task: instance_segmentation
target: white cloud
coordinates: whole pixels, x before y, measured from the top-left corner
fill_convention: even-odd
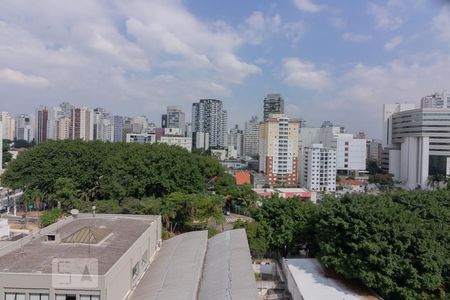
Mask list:
[[[448,4],[443,7],[438,15],[433,18],[431,24],[432,24],[432,28],[438,33],[440,38],[444,41],[450,42],[450,4]]]
[[[357,43],[371,40],[372,37],[369,35],[359,34],[346,32],[346,33],[343,34],[343,39],[349,41]]]
[[[293,46],[297,46],[301,38],[304,34],[305,32],[305,28],[302,22],[289,22],[291,23],[287,23],[283,26],[283,30],[286,37],[291,42]]]
[[[56,103],[65,98],[79,104],[100,105],[117,112],[150,111],[157,113],[166,105],[174,102],[189,107],[191,102],[201,97],[220,97],[229,95],[232,85],[241,83],[248,77],[262,72],[258,66],[239,57],[238,52],[245,43],[250,43],[242,31],[219,20],[212,22],[204,22],[188,11],[181,0],[163,0],[97,1],[83,0],[68,2],[44,0],[37,5],[31,0],[18,1],[6,0],[0,2],[0,66],[8,66],[9,69],[2,69],[0,81],[10,84],[0,84],[0,93],[11,100],[7,104],[10,109],[27,111],[40,100],[43,104]],[[265,17],[265,26],[262,30],[257,15],[249,21],[246,28],[265,31],[281,25],[280,15]],[[44,87],[51,83],[51,88],[42,90],[39,94],[24,87]]]
[[[368,3],[368,12],[374,17],[376,26],[377,29],[386,30],[392,31],[398,29],[403,23],[403,19],[399,16],[394,14],[397,13],[390,7],[384,7],[380,5],[373,3]]]
[[[403,37],[401,36],[395,36],[387,42],[385,43],[384,48],[387,51],[391,51],[398,47],[403,41]]]
[[[334,28],[341,30],[345,29],[347,26],[347,21],[345,19],[341,18],[333,18],[332,20],[331,18],[331,23]]]
[[[260,44],[265,40],[269,38],[272,33],[278,32],[281,25],[281,18],[279,14],[275,14],[274,16],[266,16],[263,12],[259,11],[255,11],[245,20],[244,24],[240,26],[242,34],[246,41],[254,45]]]
[[[0,83],[2,82],[14,84],[31,87],[36,88],[40,88],[49,86],[50,82],[45,78],[40,76],[25,74],[19,71],[8,68],[0,69]]]
[[[313,63],[301,60],[297,58],[285,58],[283,61],[283,82],[288,85],[301,87],[305,89],[320,90],[328,87],[331,85],[332,81],[329,74],[326,70],[322,70],[318,68]]]
[[[323,7],[317,4],[316,4],[311,0],[293,0],[296,7],[301,11],[311,13],[316,13],[322,10]]]

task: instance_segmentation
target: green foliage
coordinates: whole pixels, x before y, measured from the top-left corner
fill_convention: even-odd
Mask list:
[[[266,240],[268,248],[284,256],[291,254],[297,255],[301,249],[308,248],[312,239],[312,232],[311,217],[316,207],[310,202],[303,202],[297,198],[285,199],[274,197],[263,201],[260,209],[254,210],[252,216],[258,224],[254,229],[259,237]]]
[[[140,198],[155,196],[160,197],[179,191],[187,193],[199,193],[205,190],[207,184],[213,176],[222,176],[224,168],[215,160],[207,156],[193,155],[179,147],[162,144],[143,145],[133,144],[73,141],[50,141],[39,144],[20,156],[11,164],[2,176],[2,181],[6,186],[17,189],[39,191],[47,198],[54,198],[63,197],[66,201],[76,190],[77,196],[85,200],[113,199],[122,200],[127,197]]]
[[[3,163],[4,164],[10,162],[12,158],[12,154],[8,151],[10,151],[10,141],[4,139],[2,145]]]
[[[246,230],[247,237],[251,253],[254,258],[263,258],[268,251],[269,246],[266,237],[265,227],[260,225],[258,222],[250,222],[248,223],[244,222],[239,219],[234,225],[234,229],[243,228]]]
[[[384,174],[385,173],[380,167],[377,161],[372,160],[368,159],[366,162],[366,168],[370,175],[380,174]]]
[[[369,175],[369,183],[374,183],[378,184],[382,186],[388,187],[392,187],[394,183],[393,176],[392,174],[375,174],[373,175]]]
[[[449,292],[450,266],[450,193],[446,191],[431,192],[416,191],[412,192],[402,192],[391,195],[373,196],[360,194],[346,195],[340,200],[326,199],[317,209],[314,219],[317,256],[327,267],[331,267],[338,273],[348,278],[355,279],[378,291],[387,299],[431,299]]]
[[[45,227],[50,225],[58,221],[58,219],[62,217],[64,215],[63,214],[62,210],[58,209],[52,209],[51,211],[47,211],[42,214],[40,218],[40,223],[41,227]]]
[[[29,143],[28,141],[24,140],[14,140],[13,145],[14,148],[30,148],[35,145],[34,144],[33,142]]]

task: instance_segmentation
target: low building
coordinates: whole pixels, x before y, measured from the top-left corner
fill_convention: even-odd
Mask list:
[[[281,198],[292,198],[297,197],[303,199],[301,200],[306,200],[311,201],[315,203],[317,199],[317,193],[312,191],[307,190],[302,188],[273,188],[275,189],[269,188],[253,188],[252,191],[256,193],[259,197],[264,198],[269,198],[273,196],[277,195]]]
[[[236,185],[242,185],[251,184],[251,179],[250,172],[237,172],[234,174],[235,176]]]
[[[23,238],[0,249],[0,299],[18,299],[97,300],[103,299],[114,300],[123,300],[137,284],[149,266],[161,243],[161,216],[101,215],[82,214],[75,217],[70,217]]]
[[[343,299],[348,300],[375,300],[379,299],[371,293],[368,289],[353,281],[348,281],[335,275],[331,276],[327,276],[326,271],[317,259],[306,258],[308,259],[282,259],[282,268],[286,277],[286,284],[288,289],[292,296],[292,300],[304,300],[333,299],[339,300]]]
[[[363,180],[348,179],[344,179],[338,183],[339,190],[341,190],[344,192],[352,192],[363,193],[366,191],[368,183],[367,181]]]
[[[192,150],[192,138],[188,137],[173,135],[168,135],[166,136],[162,136],[159,141],[161,143],[165,144],[178,146],[183,148],[189,151],[190,153]],[[169,129],[175,129],[173,128],[166,128]]]
[[[155,134],[145,133],[127,133],[126,136],[126,143],[148,144],[151,144],[156,142],[156,136]]]

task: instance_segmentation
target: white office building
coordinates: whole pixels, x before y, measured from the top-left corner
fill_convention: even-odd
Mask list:
[[[162,123],[161,121],[162,128],[180,128],[181,132],[181,135],[185,135],[186,131],[185,116],[185,114],[180,107],[176,106],[168,106],[167,109],[166,114],[162,114]]]
[[[392,108],[399,104],[384,105],[383,115],[386,117],[384,123],[383,142],[390,147],[384,150],[389,161],[388,167],[389,173],[394,174],[394,179],[401,182],[405,187],[411,189],[418,188],[427,188],[429,176],[446,176],[450,175],[450,109],[444,108],[424,108],[405,110],[393,110]],[[388,113],[392,111],[396,111],[390,114]]]
[[[114,142],[114,128],[115,130],[114,121],[114,117],[107,113],[105,109],[101,108],[95,108],[94,111],[94,139],[107,142]]]
[[[162,136],[159,141],[160,143],[177,146],[181,147],[189,151],[190,153],[192,150],[192,138],[179,135],[180,136],[172,135],[165,135],[167,136]]]
[[[156,136],[155,134],[147,133],[129,133],[127,134],[126,135],[126,143],[148,144],[151,144],[156,142]]]
[[[435,93],[431,95],[426,96],[421,99],[421,108],[450,108],[450,93],[443,92],[441,93]]]
[[[243,155],[244,149],[244,136],[243,131],[239,129],[238,125],[235,125],[235,127],[231,129],[227,135],[227,141],[226,146],[228,147],[232,147],[236,150],[236,154],[235,158],[240,157]]]
[[[356,171],[362,171],[366,169],[366,160],[367,154],[366,139],[355,138],[353,134],[343,133],[343,129],[338,126],[325,126],[318,128],[314,128],[302,127],[300,131],[300,148],[312,147],[313,144],[321,144],[326,148],[336,149],[336,167],[337,171],[348,173]]]
[[[24,140],[30,143],[33,139],[33,131],[31,117],[30,115],[22,114],[19,115],[15,117],[15,139],[18,140]]]
[[[305,147],[301,150],[300,173],[300,181],[301,185],[312,191],[335,192],[336,188],[336,149],[326,148],[321,144],[312,144],[311,147]]]

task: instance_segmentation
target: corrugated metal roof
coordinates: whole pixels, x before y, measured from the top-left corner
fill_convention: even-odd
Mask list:
[[[246,234],[244,229],[236,229],[238,230],[227,231],[217,235],[208,241],[208,249],[206,255],[198,300],[257,300],[258,298],[256,283]]]
[[[134,300],[196,300],[201,276],[203,263],[207,246],[207,231],[197,231],[183,234],[175,237],[164,242],[161,249],[150,266],[148,270],[131,295],[129,299]]]

